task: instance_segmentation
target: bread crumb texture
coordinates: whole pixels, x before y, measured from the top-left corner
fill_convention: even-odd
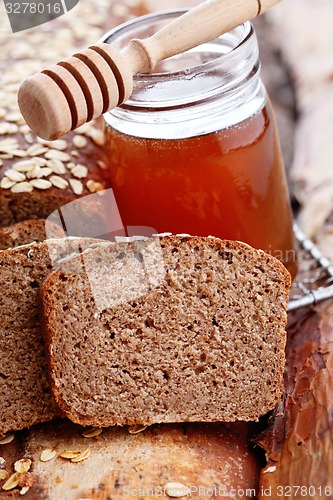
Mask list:
[[[115,244],[105,248],[95,249],[83,255],[84,266],[77,266],[80,272],[54,272],[44,283],[42,289],[50,371],[55,398],[59,406],[72,421],[85,425],[147,425],[164,422],[256,420],[274,407],[280,399],[283,383],[286,311],[290,286],[290,275],[276,259],[245,244],[212,238],[167,236],[143,241]]]

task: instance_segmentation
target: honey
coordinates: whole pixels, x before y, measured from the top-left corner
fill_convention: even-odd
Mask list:
[[[150,227],[156,232],[186,233],[203,236],[213,235],[222,238],[244,241],[254,247],[262,249],[280,259],[294,277],[297,269],[294,248],[292,217],[284,168],[274,116],[270,103],[259,77],[258,56],[252,28],[245,25],[242,29],[249,31],[247,40],[252,37],[252,46],[245,47],[249,54],[244,64],[244,42],[231,50],[232,38],[224,40],[223,50],[228,54],[219,58],[220,68],[209,62],[215,49],[212,45],[165,64],[160,74],[138,77],[132,99],[120,108],[106,115],[106,142],[113,189],[124,227]],[[191,57],[202,65],[191,69]],[[239,46],[243,52],[236,58],[234,52]],[[231,53],[234,57],[227,65],[226,60]],[[153,16],[148,16],[147,23],[151,22]]]

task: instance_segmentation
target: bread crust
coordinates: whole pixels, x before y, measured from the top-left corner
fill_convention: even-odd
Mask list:
[[[0,229],[0,250],[4,250],[9,248],[13,248],[17,246],[29,244],[35,242],[41,242],[48,238],[62,238],[66,237],[63,229],[53,222],[47,222],[43,219],[34,219],[30,220],[26,220]]]

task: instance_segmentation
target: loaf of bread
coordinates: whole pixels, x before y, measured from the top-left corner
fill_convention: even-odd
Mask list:
[[[289,273],[275,258],[239,242],[223,241],[213,237],[161,236],[142,241],[112,244],[105,248],[96,249],[70,261],[71,269],[52,273],[42,285],[42,292],[48,356],[52,387],[57,404],[72,421],[85,425],[128,425],[168,422],[257,420],[276,405],[281,395],[283,381],[286,311],[290,281]]]
[[[103,132],[101,125],[87,124],[81,129],[71,133],[59,141],[49,142],[42,141],[33,134],[25,123],[18,110],[16,93],[19,81],[35,71],[37,65],[35,61],[30,61],[30,66],[22,62],[14,67],[10,82],[6,82],[6,77],[0,83],[0,226],[6,226],[23,220],[35,218],[46,218],[58,208],[85,195],[102,190],[110,186],[107,163],[103,149]]]
[[[41,242],[48,238],[63,238],[66,236],[62,228],[50,221],[47,222],[43,219],[34,219],[30,220],[26,220],[0,229],[0,250],[4,250],[6,249],[24,245],[35,242]]]
[[[40,422],[50,420],[59,414],[49,388],[39,312],[39,299],[38,294],[40,285],[43,279],[52,271],[52,267],[60,260],[70,255],[79,253],[90,244],[93,240],[76,238],[76,239],[51,240],[6,250],[0,252],[0,309],[1,313],[0,332],[0,435],[10,430],[18,430]]]
[[[110,187],[106,162],[101,146],[95,144],[94,140],[101,144],[103,140],[103,132],[89,124],[79,133],[71,133],[61,140],[50,143],[41,142],[34,137],[26,130],[27,126],[20,124],[20,128],[25,134],[17,132],[8,135],[6,139],[0,140],[0,152],[9,151],[2,156],[0,171],[0,225],[6,226],[22,220],[34,218],[46,218],[58,208],[81,197]],[[19,130],[18,125],[12,124],[15,128],[9,130]],[[27,142],[26,138],[31,139],[31,144]]]
[[[106,157],[103,148],[103,130],[101,126],[102,121],[96,126],[92,122],[68,134],[59,141],[49,142],[41,141],[32,133],[20,114],[17,103],[17,91],[21,80],[74,53],[77,49],[94,43],[114,25],[123,21],[125,16],[129,15],[129,7],[104,0],[99,0],[98,5],[91,4],[90,0],[80,0],[80,4],[74,10],[51,22],[14,35],[9,33],[1,38],[0,121],[0,226],[7,226],[22,220],[34,218],[46,218],[56,209],[72,201],[110,186]],[[6,33],[6,15],[0,17],[0,33]]]

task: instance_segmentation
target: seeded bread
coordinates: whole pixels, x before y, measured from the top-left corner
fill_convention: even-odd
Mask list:
[[[0,82],[0,226],[7,226],[22,220],[34,218],[46,218],[57,208],[81,197],[110,186],[106,157],[103,151],[103,131],[100,124],[96,127],[89,123],[60,140],[51,143],[38,140],[25,123],[19,111],[17,103],[17,89],[23,79],[72,54],[79,48],[95,43],[106,32],[130,14],[130,6],[103,0],[93,3],[89,0],[80,0],[80,4],[73,11],[51,22],[14,35],[10,33],[8,20],[5,15],[0,18],[0,31],[3,35],[1,39]]]
[[[50,420],[60,414],[51,395],[47,379],[46,366],[39,313],[39,288],[42,281],[51,271],[53,266],[61,259],[73,253],[78,253],[92,242],[88,239],[72,239],[70,240],[51,240],[47,242],[37,243],[0,252],[0,309],[1,313],[0,332],[0,435],[10,430],[18,430],[37,423]]]
[[[163,422],[256,420],[275,406],[280,398],[283,381],[286,311],[290,281],[289,273],[276,259],[243,243],[224,241],[214,238],[167,236],[130,243],[121,243],[94,250],[71,261],[72,272],[53,272],[42,285],[42,292],[49,364],[53,392],[58,405],[71,420],[82,425],[144,425]],[[85,273],[75,268],[84,264]]]
[[[20,222],[7,227],[0,228],[0,250],[4,250],[8,248],[25,245],[34,242],[41,242],[48,238],[62,238],[66,236],[62,228],[55,224],[49,221],[46,222],[44,219],[33,219]]]
[[[33,218],[46,218],[58,208],[78,198],[110,187],[105,157],[101,145],[94,144],[94,140],[101,144],[103,140],[103,132],[89,124],[85,133],[70,134],[64,139],[50,143],[41,143],[34,136],[31,144],[27,143],[25,138],[33,135],[28,132],[20,136],[16,133],[10,135],[5,139],[0,140],[0,156],[2,156],[0,171],[0,225],[9,225],[22,220]],[[20,125],[21,130],[25,129],[27,125]],[[11,154],[20,154],[19,158]],[[1,155],[4,150],[9,152]]]

